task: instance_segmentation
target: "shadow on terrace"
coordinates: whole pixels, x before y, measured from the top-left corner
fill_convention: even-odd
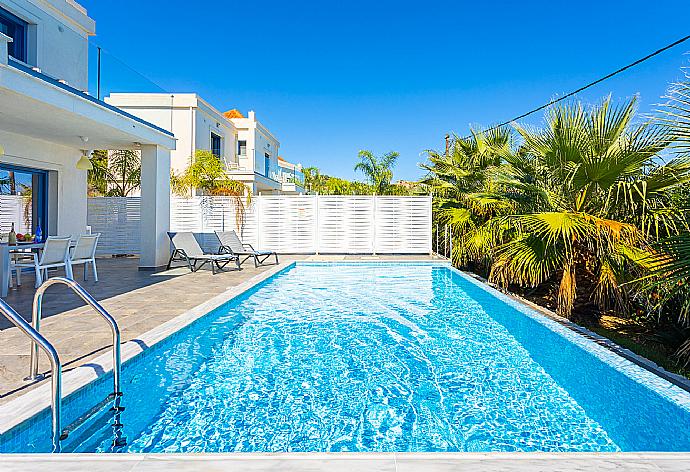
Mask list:
[[[88,280],[84,280],[83,276],[84,266],[74,266],[74,279],[81,285],[95,298],[100,301],[156,284],[189,273],[187,270],[173,269],[169,271],[156,273],[138,270],[139,259],[135,257],[108,258],[97,258],[97,263],[99,274],[99,282],[94,282],[93,277],[89,269]],[[44,297],[43,308],[43,319],[83,306],[83,301],[67,287],[59,285],[50,288]],[[31,322],[31,315],[34,292],[34,273],[26,271],[22,277],[22,286],[11,288],[5,301],[11,305],[26,321]],[[13,326],[6,318],[0,316],[0,330],[4,330]],[[64,276],[64,271],[51,272],[50,276]]]

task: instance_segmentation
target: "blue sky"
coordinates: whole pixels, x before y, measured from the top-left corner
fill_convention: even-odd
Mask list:
[[[241,1],[121,0],[116,3],[100,0],[80,0],[98,24],[95,41],[109,53],[104,55],[104,88],[119,91],[156,91],[156,87],[112,59],[112,54],[168,92],[196,92],[222,111],[232,108],[255,110],[259,119],[281,140],[281,154],[290,161],[318,166],[323,172],[347,178],[356,177],[353,170],[360,148],[382,153],[393,150],[401,154],[394,178],[414,179],[423,175],[418,165],[426,148],[442,149],[445,132],[466,133],[470,124],[487,125],[508,119],[609,72],[690,33],[690,4],[686,1],[566,1],[500,2],[435,1],[419,2],[385,1]],[[682,77],[681,67],[690,65],[690,41],[582,94],[582,101],[595,101],[610,93],[618,99],[640,93],[640,112],[652,112],[669,83]],[[541,113],[524,122],[539,124]]]

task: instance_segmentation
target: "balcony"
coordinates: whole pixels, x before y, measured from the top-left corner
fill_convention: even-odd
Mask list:
[[[226,160],[226,166],[228,173],[233,179],[256,185],[257,191],[279,191],[286,194],[297,194],[304,193],[304,188],[296,182],[301,182],[303,178],[303,174],[299,173],[285,172],[280,167],[274,166],[270,167],[267,175],[257,172],[253,169],[241,166],[236,163],[228,163]]]

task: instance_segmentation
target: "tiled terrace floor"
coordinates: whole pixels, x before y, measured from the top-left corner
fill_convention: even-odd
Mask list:
[[[117,320],[121,330],[123,343],[137,337],[217,295],[248,280],[274,266],[255,268],[249,260],[240,271],[231,270],[213,276],[210,269],[192,273],[184,267],[156,273],[139,271],[137,258],[98,259],[100,282],[82,281],[82,268],[75,269],[75,277]],[[85,307],[79,298],[62,285],[49,288],[44,297],[44,319],[40,330],[55,346],[67,371],[84,364],[104,353],[111,344],[111,333],[104,321]],[[29,340],[16,328],[12,327],[4,317],[0,317],[0,399],[0,405],[27,392],[40,384],[24,381],[29,369]],[[22,288],[12,290],[6,299],[25,319],[30,320],[34,290],[32,276],[24,276]],[[280,265],[286,265],[296,260],[312,259],[321,260],[363,260],[384,258],[360,256],[282,256]],[[431,259],[427,256],[385,256],[387,260],[410,260]],[[41,353],[41,372],[48,372],[49,364],[47,358]]]

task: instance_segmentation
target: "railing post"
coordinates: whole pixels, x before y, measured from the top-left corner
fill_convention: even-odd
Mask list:
[[[372,198],[373,210],[373,214],[372,237],[373,243],[372,247],[373,251],[373,255],[376,255],[377,251],[377,225],[378,217],[377,200],[377,196],[373,194]]]
[[[314,201],[315,209],[315,219],[314,217],[315,223],[314,231],[315,237],[315,252],[318,256],[320,252],[320,237],[321,237],[319,229],[320,227],[320,200],[318,194],[313,197]]]
[[[451,266],[453,263],[453,229],[451,225],[449,229],[450,241],[450,245],[449,258],[451,262]]]
[[[436,227],[435,235],[436,243],[436,254],[439,255],[439,226],[437,222]]]
[[[118,325],[114,318],[87,292],[80,285],[74,281],[63,277],[55,277],[48,280],[36,290],[32,311],[33,321],[33,330],[40,335],[40,324],[42,316],[42,305],[43,295],[50,286],[57,284],[62,284],[67,286],[95,311],[109,323],[113,338],[113,389],[114,397],[121,395],[120,385],[121,371],[121,337]],[[35,379],[38,375],[38,341],[32,337],[30,365],[31,363],[30,378]]]

